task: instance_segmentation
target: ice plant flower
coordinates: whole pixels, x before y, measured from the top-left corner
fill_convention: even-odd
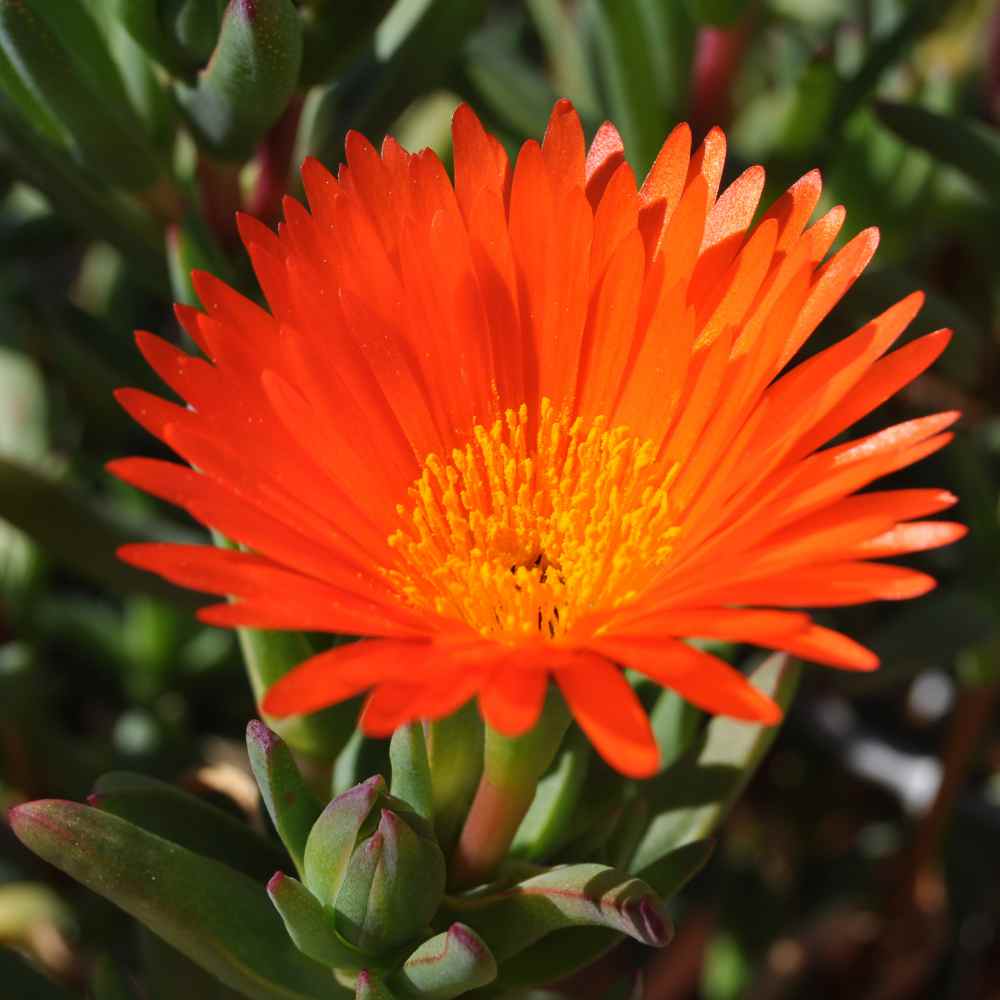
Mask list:
[[[474,696],[491,728],[513,736],[533,726],[551,680],[601,755],[627,775],[649,776],[659,760],[649,723],[621,668],[632,668],[710,712],[773,724],[780,711],[733,667],[684,640],[710,638],[755,644],[837,667],[869,671],[877,658],[853,640],[814,623],[803,609],[915,597],[934,586],[928,575],[880,560],[948,543],[964,532],[959,524],[924,520],[955,501],[938,489],[858,490],[944,446],[955,412],[922,417],[847,443],[829,443],[930,365],[949,340],[947,330],[928,334],[887,353],[921,307],[920,293],[905,298],[849,337],[795,365],[795,355],[872,258],[878,233],[868,229],[827,258],[845,216],[838,206],[810,224],[822,187],[816,171],[797,182],[751,227],[765,180],[761,167],[750,167],[719,195],[726,139],[714,129],[693,154],[687,126],[672,131],[640,188],[613,125],[603,125],[588,150],[574,109],[557,103],[542,143],[526,141],[513,165],[467,106],[454,117],[454,185],[432,151],[411,154],[387,137],[379,154],[359,133],[346,139],[346,164],[335,178],[314,160],[302,166],[309,209],[290,199],[278,234],[247,217],[239,225],[269,307],[259,307],[207,273],[193,276],[204,311],[179,306],[179,319],[206,357],[194,358],[147,332],[137,336],[143,354],[186,407],[131,389],[119,394],[127,410],[189,465],[132,457],[110,466],[119,477],[174,504],[241,545],[240,551],[176,544],[127,545],[121,556],[182,585],[229,598],[199,612],[212,625],[347,632],[363,639],[314,656],[273,685],[262,705],[272,715],[302,713],[368,691],[360,725],[381,736],[409,720],[449,714]]]

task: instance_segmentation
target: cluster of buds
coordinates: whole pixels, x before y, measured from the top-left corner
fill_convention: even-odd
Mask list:
[[[501,997],[563,980],[582,970],[590,983],[621,971],[606,955],[629,938],[652,949],[665,947],[673,934],[666,904],[709,859],[712,835],[774,736],[775,729],[716,718],[698,732],[674,694],[656,715],[659,733],[672,759],[659,779],[639,785],[605,770],[557,706],[547,708],[537,730],[505,744],[468,708],[442,723],[410,725],[395,731],[385,771],[355,783],[327,801],[304,776],[288,743],[262,722],[251,722],[246,733],[250,765],[280,845],[184,791],[143,776],[114,773],[101,778],[86,805],[49,799],[12,809],[11,826],[27,847],[89,887],[111,899],[231,988],[247,996],[446,999],[470,994]],[[779,655],[760,665],[752,680],[784,705],[792,697],[798,672]],[[482,802],[488,802],[493,825],[482,823]],[[348,748],[341,760],[364,760]]]

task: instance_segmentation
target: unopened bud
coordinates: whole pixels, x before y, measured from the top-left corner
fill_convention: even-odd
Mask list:
[[[337,797],[324,811],[312,829],[305,847],[304,883],[333,915],[335,927],[342,938],[366,954],[380,954],[394,949],[414,938],[431,920],[443,897],[445,882],[445,860],[429,825],[406,803],[387,794],[381,777],[372,778]]]

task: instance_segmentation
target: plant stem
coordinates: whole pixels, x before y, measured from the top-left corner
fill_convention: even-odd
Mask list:
[[[538,782],[552,761],[569,726],[570,715],[556,687],[551,687],[541,714],[534,728],[520,737],[508,737],[487,726],[484,755],[484,772],[453,856],[450,884],[455,889],[467,888],[488,881],[504,857],[534,797]]]
[[[259,172],[250,201],[249,213],[267,224],[276,220],[280,213],[282,200],[288,189],[288,181],[304,100],[302,94],[297,94],[292,99],[279,120],[268,132],[258,149],[257,158]]]

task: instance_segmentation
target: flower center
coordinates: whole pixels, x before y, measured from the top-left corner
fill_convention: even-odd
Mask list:
[[[617,607],[631,600],[669,556],[678,529],[673,523],[668,490],[675,473],[658,460],[654,443],[639,439],[623,426],[608,430],[603,416],[589,422],[564,416],[546,398],[541,404],[535,433],[530,432],[527,405],[508,411],[489,428],[477,424],[467,445],[454,450],[448,463],[432,453],[409,491],[411,505],[396,508],[404,524],[388,539],[400,562],[387,573],[410,604],[464,621],[484,635],[511,642],[534,638],[557,640],[587,613]]]

